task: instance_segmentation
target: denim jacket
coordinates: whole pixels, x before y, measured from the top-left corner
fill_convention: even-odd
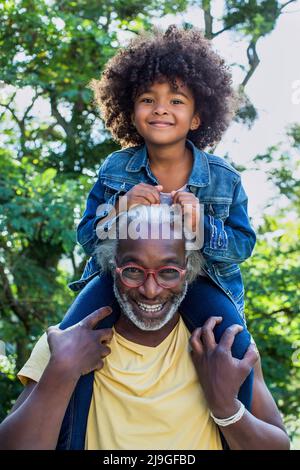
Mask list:
[[[239,264],[245,260],[251,255],[256,239],[255,233],[250,224],[247,212],[247,196],[242,186],[240,174],[227,162],[222,158],[199,150],[191,141],[187,140],[187,146],[193,151],[193,166],[187,184],[187,190],[192,192],[204,206],[204,243],[201,251],[205,261],[204,271],[233,301],[242,316],[244,305],[244,289]],[[85,211],[77,230],[77,239],[86,253],[90,258],[85,268],[81,279],[70,284],[70,288],[75,291],[79,291],[94,277],[99,273],[100,269],[93,254],[97,243],[101,243],[96,233],[96,227],[99,221],[107,216],[111,205],[115,205],[118,197],[124,194],[134,186],[142,182],[154,185],[160,184],[151,171],[147,154],[146,145],[128,148],[114,152],[107,157],[100,169],[99,176],[88,197]]]

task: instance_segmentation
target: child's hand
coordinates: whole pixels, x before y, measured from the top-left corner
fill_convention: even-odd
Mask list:
[[[182,191],[172,191],[171,196],[173,200],[173,204],[177,204],[181,205],[183,211],[185,223],[187,223],[189,228],[192,232],[196,232],[198,226],[199,228],[200,218],[200,204],[199,200],[193,193]]]
[[[136,185],[123,196],[121,197],[127,197],[127,211],[131,207],[138,204],[147,205],[156,204],[160,204],[160,192],[164,187],[160,185],[154,186],[144,183],[140,183]]]

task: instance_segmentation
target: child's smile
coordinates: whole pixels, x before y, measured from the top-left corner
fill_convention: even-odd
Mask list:
[[[192,92],[183,82],[178,79],[177,82],[178,87],[176,91],[168,81],[162,82],[154,82],[152,86],[148,90],[137,97],[135,101],[133,120],[137,130],[144,139],[146,143],[159,144],[173,144],[186,139],[188,132],[192,129],[196,129],[200,124],[200,119],[198,115],[194,114],[195,104]]]

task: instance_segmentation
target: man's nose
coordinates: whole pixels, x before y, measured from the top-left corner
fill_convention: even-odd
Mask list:
[[[156,283],[155,279],[153,274],[148,274],[147,278],[145,282],[142,286],[139,287],[139,291],[142,295],[148,299],[153,299],[160,295],[163,290],[163,288]]]

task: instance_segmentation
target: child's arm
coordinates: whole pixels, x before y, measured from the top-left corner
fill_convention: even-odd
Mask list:
[[[255,233],[251,226],[247,212],[247,196],[239,180],[236,186],[232,203],[230,206],[229,214],[225,221],[217,217],[213,213],[204,215],[204,221],[200,219],[200,223],[204,223],[204,242],[202,250],[204,257],[208,258],[212,261],[216,261],[228,263],[241,263],[250,256],[254,247],[256,239]],[[172,194],[174,204],[180,204],[189,216],[192,230],[195,234],[196,228],[196,212],[199,211],[199,200],[193,193],[181,191],[177,192],[173,191]]]
[[[256,241],[256,235],[250,223],[247,210],[247,204],[248,198],[239,179],[235,189],[232,203],[230,206],[229,215],[224,222],[213,215],[207,214],[204,217],[204,245],[202,250],[205,257],[210,257],[208,258],[213,261],[232,263],[240,263],[250,257]]]
[[[97,236],[97,230],[101,231],[108,222],[117,215],[119,208],[119,202],[122,196],[120,196],[121,192],[116,191],[106,203],[104,194],[105,189],[101,181],[101,168],[99,177],[88,196],[86,207],[83,217],[77,228],[77,240],[88,255],[93,255],[97,241],[99,243],[101,239]],[[136,204],[144,204],[146,205],[159,203],[159,193],[162,189],[162,185],[154,186],[140,182],[126,193],[126,208],[128,210],[132,206]]]
[[[99,177],[89,194],[87,199],[85,211],[77,229],[77,241],[83,248],[86,254],[91,256],[93,254],[98,238],[96,232],[96,227],[99,221],[107,216],[109,211],[107,209],[110,204],[114,206],[116,195],[112,196],[109,201],[105,202],[104,193],[105,189],[101,181],[101,168],[100,170]]]

